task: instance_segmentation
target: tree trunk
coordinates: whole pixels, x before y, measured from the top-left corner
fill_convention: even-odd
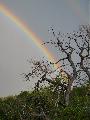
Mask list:
[[[68,106],[70,101],[70,96],[72,84],[74,80],[75,79],[71,77],[70,81],[69,81],[67,89],[65,95],[65,102],[66,106]]]
[[[65,103],[67,107],[69,104],[69,98],[70,96],[69,91],[67,91],[65,97]]]

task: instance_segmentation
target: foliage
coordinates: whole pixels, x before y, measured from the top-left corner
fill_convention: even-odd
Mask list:
[[[58,106],[56,105],[57,97],[57,92],[56,94],[53,90],[53,87],[51,86],[43,88],[37,91],[28,92],[26,91],[22,92],[18,95],[13,97],[13,96],[8,97],[4,98],[0,98],[0,120],[41,120],[39,119],[44,120],[89,120],[90,116],[90,84],[87,84],[89,85],[78,87],[73,89],[70,95],[70,104],[67,106],[63,107],[59,101],[61,101],[61,98],[58,102]],[[43,111],[44,113],[41,112]]]

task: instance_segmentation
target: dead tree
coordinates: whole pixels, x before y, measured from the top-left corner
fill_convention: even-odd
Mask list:
[[[57,35],[52,27],[51,29],[50,29],[52,33],[52,39],[49,41],[44,43],[46,46],[46,44],[50,44],[54,46],[57,50],[57,53],[59,50],[59,56],[60,56],[59,60],[55,63],[53,64],[57,64],[60,63],[60,66],[63,66],[59,68],[62,71],[67,75],[68,79],[68,85],[66,93],[65,102],[66,100],[66,105],[70,104],[69,103],[69,97],[71,90],[71,88],[73,84],[77,86],[79,83],[79,85],[82,84],[88,80],[90,80],[90,26],[88,25],[82,25],[80,26],[78,31],[73,31],[73,33],[70,33],[62,34],[60,31]]]
[[[56,33],[52,27],[50,30],[51,34],[52,32],[52,36],[51,40],[44,43],[42,44],[45,45],[53,45],[53,46],[59,54],[59,58],[57,62],[56,63],[46,62],[46,63],[43,61],[33,61],[32,59],[31,63],[33,63],[34,67],[32,67],[32,71],[27,74],[25,74],[25,77],[28,81],[30,77],[35,77],[35,76],[39,78],[36,84],[35,85],[35,89],[38,90],[40,83],[46,81],[50,84],[55,84],[52,78],[52,74],[53,74],[58,70],[53,70],[51,66],[51,64],[56,64],[60,63],[60,65],[59,69],[57,68],[59,71],[59,72],[61,76],[63,72],[65,76],[66,74],[67,82],[68,83],[66,83],[60,81],[59,85],[58,83],[58,88],[60,85],[61,90],[64,90],[65,100],[65,105],[68,105],[69,103],[69,99],[71,91],[71,87],[74,85],[82,84],[88,80],[90,80],[90,26],[88,25],[81,25],[77,31],[73,31],[73,33],[68,33],[64,34],[60,33],[62,32]]]

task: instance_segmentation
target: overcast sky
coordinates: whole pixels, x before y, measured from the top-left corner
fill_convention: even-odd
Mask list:
[[[85,24],[89,23],[89,0],[0,0],[0,4],[2,4],[9,8],[15,16],[19,16],[19,18],[23,21],[27,23],[27,24],[32,30],[34,32],[41,38],[45,41],[50,39],[49,38],[48,30],[50,26],[54,26],[55,30],[57,31],[59,30],[63,32],[69,32],[76,29],[80,24]],[[36,48],[35,44],[22,32],[16,25],[5,16],[1,13],[0,14],[0,96],[14,95],[23,90],[30,89],[33,85],[33,81],[29,83],[27,83],[23,80],[21,75],[20,74],[26,71],[28,71],[29,67],[29,64],[27,63],[27,59],[33,58],[37,58],[38,56],[42,57],[44,56],[42,52],[39,48]]]

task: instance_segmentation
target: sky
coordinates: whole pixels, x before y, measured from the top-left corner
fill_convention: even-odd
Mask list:
[[[90,0],[89,1],[89,25],[90,23]]]
[[[90,20],[89,16],[90,12],[89,5],[89,0],[0,0],[0,4],[2,4],[8,8],[15,16],[19,17],[22,21],[26,23],[34,33],[44,41],[48,41],[49,40],[49,36],[48,29],[52,26],[54,27],[56,31],[69,32],[73,31],[73,30],[77,29],[78,25],[84,24],[88,24]],[[17,94],[21,91],[26,90],[31,90],[31,88],[33,88],[34,83],[33,79],[31,82],[25,82],[24,78],[20,75],[23,74],[21,73],[28,72],[30,68],[29,64],[27,60],[32,58],[36,59],[36,58],[40,59],[44,56],[43,51],[36,46],[32,41],[23,31],[19,29],[17,25],[15,24],[10,20],[5,15],[0,12],[0,97],[3,96],[13,95]],[[56,52],[54,49],[48,48],[54,55],[54,57]]]

